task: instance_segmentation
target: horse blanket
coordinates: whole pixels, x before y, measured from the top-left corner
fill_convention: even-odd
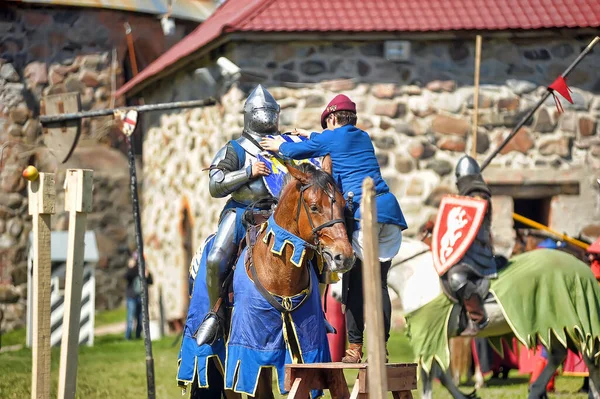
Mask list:
[[[247,273],[244,262],[246,255],[246,248],[237,263],[233,281],[234,293],[234,302],[229,340],[227,344],[227,356],[225,370],[225,387],[240,393],[255,394],[261,368],[266,367],[274,368],[277,375],[280,393],[284,394],[285,365],[293,362],[289,341],[293,339],[299,344],[301,355],[299,361],[303,363],[331,362],[316,272],[313,267],[309,267],[312,287],[293,297],[273,297],[285,308],[290,309],[296,306],[304,299],[304,303],[291,313],[283,314],[273,307],[260,293]],[[292,245],[294,249],[292,256],[301,259],[304,251],[302,240],[297,237],[290,239],[289,235],[280,234],[282,229],[276,225],[271,217],[266,231],[274,237],[271,252],[280,253],[285,245]],[[312,398],[321,396],[323,391],[312,390]]]
[[[181,387],[192,383],[196,374],[201,388],[208,388],[208,360],[215,358],[225,371],[226,388],[250,395],[255,395],[259,374],[262,367],[271,367],[275,369],[281,394],[287,393],[284,388],[285,364],[293,363],[288,341],[293,338],[299,343],[302,363],[331,362],[318,284],[318,278],[314,267],[309,267],[312,287],[293,297],[273,297],[283,305],[294,307],[308,295],[300,307],[286,316],[280,313],[263,298],[246,272],[245,262],[247,249],[243,251],[237,262],[233,280],[234,299],[232,317],[228,343],[221,338],[212,345],[198,346],[193,335],[210,309],[206,280],[206,257],[212,247],[214,234],[206,240],[203,250],[197,252],[190,267],[190,282],[193,287],[182,343],[178,359],[177,381]],[[303,261],[305,250],[304,241],[279,227],[271,217],[265,227],[273,243],[270,251],[281,254],[285,245],[291,245],[294,249],[291,257],[297,262]],[[312,393],[313,398],[321,396],[323,392],[315,389]]]
[[[546,346],[549,342],[552,333],[566,349],[568,342],[567,337],[579,348],[590,357],[600,360],[600,289],[590,268],[572,255],[557,250],[537,249],[511,258],[506,268],[501,271],[497,279],[491,281],[490,291],[502,309],[503,313],[516,337],[522,344],[531,349],[535,347],[538,339]],[[444,371],[448,369],[450,360],[448,342],[448,324],[453,304],[443,293],[428,304],[406,315],[408,335],[418,361],[425,371],[430,372],[434,358]],[[495,350],[502,355],[501,337],[490,338],[490,342]]]
[[[191,263],[189,272],[191,289],[190,302],[186,323],[184,327],[182,343],[178,359],[178,365],[177,380],[179,385],[186,385],[192,383],[196,374],[198,378],[199,386],[203,388],[208,387],[208,361],[213,357],[224,367],[226,352],[223,337],[216,341],[212,346],[206,345],[198,346],[193,336],[211,307],[206,284],[206,258],[212,247],[215,235],[213,234],[207,238],[204,244],[195,255]],[[224,273],[224,269],[219,272]]]

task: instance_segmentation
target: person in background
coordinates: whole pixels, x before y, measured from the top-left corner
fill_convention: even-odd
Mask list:
[[[137,339],[141,337],[142,329],[142,307],[141,296],[143,288],[141,279],[139,278],[138,271],[138,252],[134,251],[128,262],[128,267],[124,277],[127,281],[126,294],[126,299],[127,321],[125,337],[129,341],[132,335],[134,319],[136,323],[136,329],[135,338]],[[146,267],[145,273],[146,275],[147,284],[150,285],[153,283],[152,276]]]

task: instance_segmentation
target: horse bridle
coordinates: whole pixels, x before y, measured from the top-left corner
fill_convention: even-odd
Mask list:
[[[322,229],[327,228],[339,223],[343,223],[345,226],[345,220],[342,218],[333,219],[315,227],[314,223],[311,217],[309,208],[304,198],[304,192],[315,184],[311,183],[301,186],[299,196],[296,218],[297,222],[299,220],[300,214],[302,207],[305,211],[313,234],[314,243],[308,245],[314,250],[320,253],[320,244],[318,234]],[[325,190],[331,201],[331,215],[333,216],[334,205],[336,201],[335,194],[332,194]]]

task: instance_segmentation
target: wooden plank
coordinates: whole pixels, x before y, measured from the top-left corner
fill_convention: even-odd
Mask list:
[[[369,316],[369,321],[366,325],[366,334],[368,338],[367,353],[369,361],[368,373],[369,377],[368,386],[370,395],[375,398],[384,398],[387,394],[387,381],[385,368],[386,358],[384,331],[381,278],[381,270],[378,253],[378,235],[374,186],[373,180],[368,176],[363,182],[362,190],[361,211],[362,216],[363,248],[364,258],[362,271],[363,277],[363,287],[365,302],[364,314]]]
[[[286,367],[286,372],[285,376],[284,387],[287,390],[291,389],[293,382],[300,378],[305,382],[310,389],[327,389],[328,387],[326,374],[330,371],[326,370],[314,369],[287,369]]]
[[[331,397],[335,399],[349,399],[350,397],[348,386],[346,382],[343,369],[338,369],[334,370],[330,370],[326,372],[327,385],[331,394]]]
[[[288,399],[305,399],[310,395],[310,390],[301,378],[298,378],[294,380],[288,395]]]
[[[50,317],[51,313],[50,301],[51,297],[51,287],[50,283],[51,271],[51,215],[55,210],[55,199],[56,195],[54,174],[40,172],[37,180],[28,183],[29,213],[32,217],[33,231],[33,298],[32,302],[33,306],[32,329],[33,333],[32,342],[32,382],[31,397],[35,399],[45,399],[50,397],[51,377],[51,369],[50,365],[51,355],[50,341],[51,329]]]
[[[80,134],[81,124],[81,119],[58,123],[48,124],[43,130],[44,143],[60,162],[65,162],[68,158],[75,146]],[[81,103],[79,93],[69,93],[50,95],[44,97],[42,102],[41,111],[42,115],[57,115],[67,113],[75,113],[81,111]]]
[[[388,391],[400,391],[417,389],[417,365],[409,367],[386,367],[386,377],[388,385]],[[368,376],[366,370],[360,370],[357,379],[360,385],[359,392],[364,393],[369,393]]]
[[[68,169],[66,175],[65,208],[69,213],[68,247],[66,267],[66,280],[65,285],[63,327],[62,334],[58,392],[58,399],[75,399],[78,358],[81,300],[83,281],[84,245],[84,238],[86,226],[87,213],[91,211],[93,171],[78,169]]]

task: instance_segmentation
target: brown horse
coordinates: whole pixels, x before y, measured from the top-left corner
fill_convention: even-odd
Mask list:
[[[290,259],[293,249],[290,245],[285,245],[281,254],[275,254],[270,250],[273,239],[271,235],[265,244],[263,240],[267,233],[264,229],[258,236],[251,250],[253,263],[258,281],[269,293],[279,296],[290,297],[297,295],[306,290],[310,283],[310,261],[316,251],[322,257],[328,271],[342,273],[352,269],[355,259],[352,247],[348,239],[344,221],[345,200],[337,188],[331,174],[331,161],[326,156],[321,171],[310,164],[301,164],[296,167],[286,164],[288,171],[273,218],[279,226],[310,244],[300,267],[294,265]],[[255,396],[261,398],[274,398],[272,390],[272,370],[268,366],[261,369]],[[300,359],[298,344],[290,342],[294,362]],[[236,393],[225,391],[227,398],[242,397]],[[245,270],[251,279],[253,274],[247,261]],[[255,277],[253,281],[257,284]]]

